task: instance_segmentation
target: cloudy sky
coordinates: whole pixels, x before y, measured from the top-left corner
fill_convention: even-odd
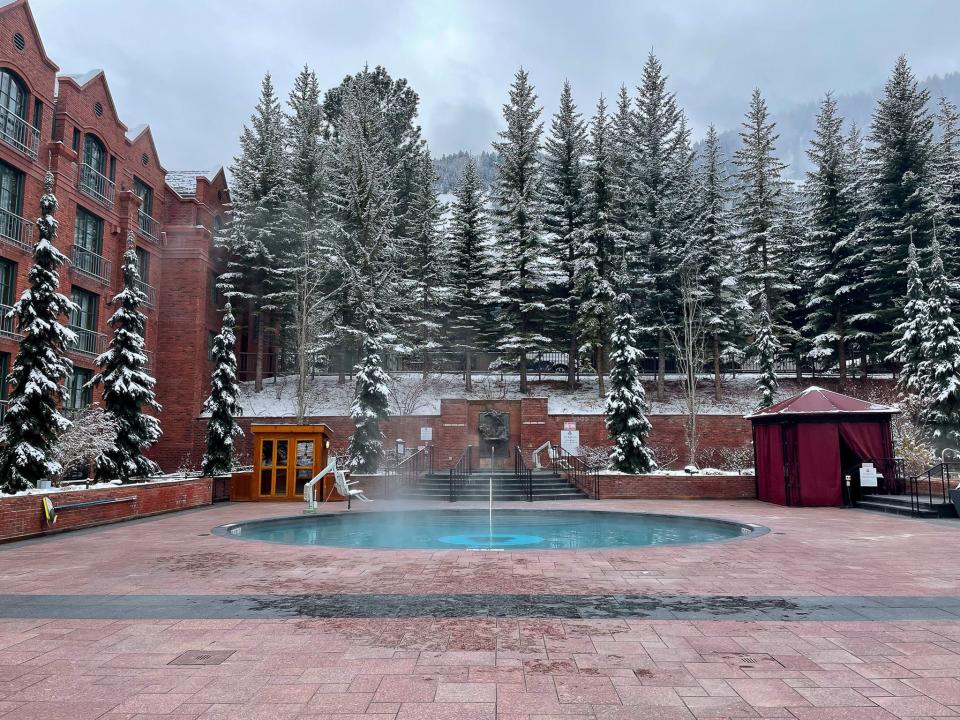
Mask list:
[[[104,68],[122,118],[131,127],[146,121],[152,126],[163,162],[168,169],[203,167],[229,163],[237,148],[237,137],[256,100],[261,76],[270,70],[280,91],[286,93],[296,72],[307,62],[328,87],[365,64],[384,64],[394,76],[406,76],[421,96],[421,122],[434,153],[487,148],[500,125],[500,108],[515,69],[527,67],[547,112],[553,112],[563,79],[570,78],[579,105],[590,112],[599,94],[614,95],[620,84],[636,85],[646,55],[652,48],[662,60],[672,85],[698,133],[711,121],[723,129],[737,125],[753,87],[760,86],[774,111],[817,98],[826,90],[853,92],[881,85],[898,54],[906,53],[919,77],[960,70],[956,33],[960,23],[960,2],[924,0],[725,0],[652,1],[580,0],[421,0],[137,0],[30,0],[48,52],[64,73]]]

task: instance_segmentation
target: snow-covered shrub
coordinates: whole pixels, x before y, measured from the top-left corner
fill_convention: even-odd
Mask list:
[[[98,456],[113,447],[117,433],[117,423],[99,406],[91,405],[82,410],[74,417],[70,426],[58,437],[51,450],[51,458],[61,466],[61,472],[50,478],[56,486],[67,475],[73,471],[90,466]]]

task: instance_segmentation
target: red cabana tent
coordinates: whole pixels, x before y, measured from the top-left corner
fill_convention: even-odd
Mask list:
[[[752,421],[757,494],[760,500],[789,506],[840,506],[860,495],[859,476],[856,472],[851,478],[853,497],[844,497],[843,474],[870,461],[878,470],[878,492],[898,493],[890,422],[892,414],[898,412],[895,408],[861,400],[813,386],[796,395],[746,417]]]

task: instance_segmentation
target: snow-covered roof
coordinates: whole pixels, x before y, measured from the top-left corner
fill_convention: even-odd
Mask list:
[[[166,174],[166,181],[169,187],[182,197],[187,198],[195,197],[196,191],[197,178],[202,177],[212,181],[220,169],[212,170],[199,170],[171,171]]]
[[[865,414],[891,414],[899,412],[896,408],[863,400],[831,391],[815,386],[811,386],[800,393],[747,416],[748,419],[796,415]]]
[[[62,73],[57,76],[59,78],[69,78],[81,86],[85,85],[97,76],[98,74],[103,73],[103,70],[99,68],[95,68],[83,73]]]
[[[146,123],[140,124],[128,130],[126,136],[129,140],[133,141],[149,127]]]

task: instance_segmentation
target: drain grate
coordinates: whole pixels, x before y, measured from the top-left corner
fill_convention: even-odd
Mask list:
[[[715,657],[715,661],[724,662],[742,669],[783,669],[783,665],[768,653],[751,653],[749,654],[721,654]]]
[[[236,651],[213,651],[191,650],[186,651],[167,664],[170,665],[220,665]]]

